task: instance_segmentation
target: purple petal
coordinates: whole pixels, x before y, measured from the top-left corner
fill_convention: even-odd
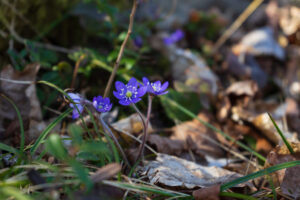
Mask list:
[[[166,90],[169,84],[168,81],[164,83],[161,87],[161,91],[162,91]]]
[[[149,80],[145,77],[142,78],[142,79],[144,86],[148,86],[146,85],[150,84]]]
[[[142,99],[140,98],[132,98],[132,103],[136,103],[140,101]]]
[[[136,96],[140,97],[144,96],[147,91],[148,86],[147,88],[147,86],[143,86],[139,88],[138,91],[138,95]]]
[[[109,104],[110,102],[110,100],[107,96],[105,99],[104,97],[104,102],[105,104]]]
[[[161,85],[161,81],[156,81],[155,83],[154,81],[154,86],[158,88],[160,88]]]
[[[118,99],[123,99],[124,98],[124,94],[122,95],[120,95],[120,93],[116,91],[113,91],[114,96]]]
[[[115,82],[115,86],[118,92],[119,90],[120,92],[120,90],[125,88],[126,87],[125,84],[119,81],[117,81]]]
[[[137,86],[137,82],[138,83],[136,79],[133,77],[128,81],[128,84],[127,85],[133,86]]]
[[[119,101],[120,104],[126,106],[130,105],[132,102],[128,100],[124,99],[123,99]]]
[[[168,93],[168,91],[164,91],[166,92],[160,92],[156,94],[158,95],[163,95]]]

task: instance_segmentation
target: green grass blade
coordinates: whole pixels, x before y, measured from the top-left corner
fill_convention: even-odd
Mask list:
[[[33,200],[32,198],[22,193],[19,189],[12,187],[2,187],[4,188],[0,188],[0,194],[2,194],[1,197],[3,197],[2,195],[9,197],[14,197],[14,199],[19,200]]]
[[[141,192],[145,192],[154,193],[160,195],[171,197],[190,197],[190,195],[165,189],[147,185],[141,184],[130,183],[126,183],[114,181],[103,181],[103,183],[109,185],[123,189],[132,190],[132,191]]]
[[[0,142],[0,149],[3,150],[10,152],[10,153],[19,154],[19,151],[15,148],[13,147]]]
[[[180,110],[184,113],[192,118],[194,118],[196,119],[205,126],[209,128],[217,133],[221,134],[222,136],[231,141],[234,142],[242,148],[250,152],[254,155],[261,160],[265,162],[266,160],[266,158],[252,149],[242,143],[238,141],[237,141],[226,133],[221,130],[218,129],[211,124],[202,120],[196,115],[192,112],[182,106],[176,102],[171,99],[167,98],[168,97],[161,96],[161,98],[164,98]]]
[[[228,192],[220,192],[219,196],[226,197],[231,197],[237,199],[252,200],[256,200],[258,199],[251,196],[246,195],[238,193]]]
[[[23,122],[22,117],[18,108],[12,100],[6,96],[2,94],[0,95],[7,100],[14,108],[17,114],[18,120],[19,120],[20,130],[21,137],[20,148],[20,156],[21,158],[24,153],[25,139],[25,137]]]
[[[35,142],[32,147],[30,151],[31,155],[35,155],[34,154],[39,146],[40,146],[41,142],[45,139],[51,130],[63,119],[69,115],[72,111],[71,107],[70,109],[69,109],[64,112],[57,118],[52,122],[51,122],[41,134]]]
[[[281,130],[279,128],[277,124],[271,115],[268,113],[269,117],[270,118],[278,133],[287,147],[291,154],[295,153],[294,152],[291,146],[284,135],[283,134]]]
[[[279,170],[295,166],[300,165],[300,161],[293,161],[289,162],[283,163],[264,169],[248,175],[241,177],[229,182],[222,185],[221,186],[221,191],[223,191],[230,188],[242,183],[246,182],[253,179],[266,175]]]

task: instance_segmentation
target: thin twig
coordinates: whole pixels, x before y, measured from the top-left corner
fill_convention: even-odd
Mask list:
[[[3,23],[8,30],[10,34],[13,38],[14,39],[18,42],[24,44],[26,47],[28,41],[32,42],[35,46],[40,48],[44,48],[58,52],[69,54],[70,53],[72,53],[76,50],[71,50],[66,48],[54,45],[47,43],[42,43],[34,41],[31,41],[27,39],[23,38],[15,32],[15,30],[10,26],[6,20],[2,20]]]
[[[74,68],[72,79],[71,88],[75,88],[74,87],[75,84],[76,78],[78,71],[81,61],[85,58],[85,54],[82,54],[77,61],[75,66],[75,70]]]
[[[137,4],[138,4],[137,0],[134,0],[132,9],[130,15],[130,19],[127,33],[125,38],[121,46],[116,62],[115,62],[113,70],[110,76],[103,96],[104,98],[107,97],[111,87],[113,81],[117,71],[119,67],[120,62],[123,55],[124,50],[127,42],[131,34],[134,20],[134,17],[136,12]]]
[[[0,77],[0,81],[2,81],[18,84],[33,84],[36,82],[32,81],[29,81],[15,80],[3,78]]]
[[[243,12],[234,22],[221,36],[217,41],[214,47],[214,50],[212,51],[216,52],[235,31],[239,28],[242,24],[261,4],[264,0],[254,0]]]

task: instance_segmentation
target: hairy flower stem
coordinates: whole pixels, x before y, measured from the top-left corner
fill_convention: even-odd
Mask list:
[[[140,112],[137,108],[138,107],[134,106],[137,111],[142,119],[144,127],[144,130],[143,139],[139,149],[139,151],[136,162],[143,159],[145,144],[147,140],[148,136],[148,128],[150,117],[152,106],[152,101],[153,97],[152,95],[148,95],[148,106],[146,122],[145,123],[144,118]]]
[[[103,127],[105,132],[112,138],[116,145],[119,149],[120,153],[121,153],[123,158],[126,165],[131,168],[130,164],[127,158],[125,153],[122,148],[114,134],[112,132],[108,125],[106,124],[102,117],[102,114],[100,114],[99,117],[100,122]]]

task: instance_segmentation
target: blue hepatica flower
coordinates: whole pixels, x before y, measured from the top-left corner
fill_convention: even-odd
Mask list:
[[[141,36],[137,35],[134,39],[135,40],[133,40],[136,47],[141,48],[143,45],[143,40]]]
[[[70,103],[70,107],[73,108],[72,117],[73,119],[77,119],[80,115],[82,112],[84,108],[83,103],[82,105],[82,100],[79,94],[71,93],[67,93],[72,100],[73,102],[74,103]],[[75,102],[76,106],[74,104]]]
[[[167,88],[169,84],[170,83],[166,82],[163,84],[162,85],[160,81],[157,81],[152,83],[145,77],[143,77],[143,82],[144,86],[148,87],[147,88],[147,92],[154,95],[163,95],[168,93],[168,91],[166,91]]]
[[[98,96],[93,98],[93,105],[95,109],[99,112],[101,112],[101,113],[110,111],[112,107],[112,103],[111,105],[110,100],[108,97],[104,98],[102,96]]]
[[[169,37],[165,37],[163,40],[165,44],[166,45],[168,46],[175,43],[179,41],[183,38],[184,38],[184,32],[182,30],[178,29],[176,31],[172,33]]]
[[[133,103],[136,103],[141,100],[141,98],[147,91],[147,87],[145,87],[139,83],[137,81],[135,78],[131,78],[127,84],[126,85],[123,83],[119,81],[117,81],[115,82],[115,86],[117,91],[113,91],[114,96],[119,99],[119,103],[122,105],[127,106]]]

